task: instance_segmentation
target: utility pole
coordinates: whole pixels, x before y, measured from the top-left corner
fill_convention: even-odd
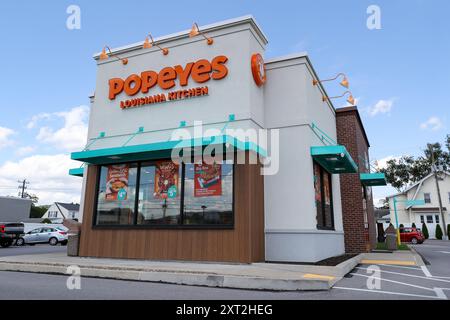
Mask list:
[[[444,214],[443,211],[442,201],[441,196],[439,184],[438,179],[439,181],[438,175],[438,171],[435,162],[433,150],[431,145],[430,144],[429,148],[431,156],[432,164],[431,168],[435,179],[435,182],[437,191],[439,206],[439,212],[442,220],[441,220],[443,224],[443,228],[444,240],[448,240],[447,227]]]
[[[25,190],[27,189],[27,185],[30,183],[25,179],[21,180],[23,181],[18,180],[18,183],[22,184],[17,187],[22,190],[20,191],[22,192],[19,192],[20,197],[23,198],[25,197]]]

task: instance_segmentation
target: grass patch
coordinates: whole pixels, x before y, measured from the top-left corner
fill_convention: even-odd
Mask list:
[[[377,243],[376,249],[379,250],[388,250],[387,248],[387,244],[385,243]],[[405,244],[403,243],[398,246],[397,245],[397,250],[410,250],[408,246]]]

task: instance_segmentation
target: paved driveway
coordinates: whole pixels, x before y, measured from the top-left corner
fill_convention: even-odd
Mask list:
[[[415,246],[416,250],[431,264],[423,267],[387,265],[359,265],[349,274],[335,285],[330,291],[311,292],[280,292],[241,290],[232,289],[174,285],[169,284],[88,278],[81,278],[81,290],[69,290],[66,285],[68,276],[12,272],[0,272],[0,282],[4,290],[0,290],[0,299],[151,299],[195,299],[204,300],[227,299],[238,299],[273,300],[282,299],[305,300],[356,300],[360,299],[377,300],[399,300],[416,299],[439,300],[450,298],[450,242],[436,241],[430,240],[421,245]],[[0,249],[0,255],[17,253],[24,254],[47,252],[54,250],[65,250],[67,247],[42,245],[41,246]]]
[[[423,257],[428,265],[422,267],[412,266],[380,265],[371,266],[367,265],[359,265],[345,278],[338,282],[332,290],[333,297],[340,296],[340,292],[345,292],[356,299],[440,299],[450,299],[450,241],[428,240],[424,244],[412,246]],[[347,294],[341,298],[347,299]]]
[[[55,245],[57,246],[52,246],[48,244],[37,244],[34,246],[12,246],[5,248],[0,247],[0,257],[13,256],[23,255],[38,254],[50,253],[65,252],[67,251],[67,246]]]

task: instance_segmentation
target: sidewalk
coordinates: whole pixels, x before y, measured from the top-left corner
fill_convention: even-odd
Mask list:
[[[63,253],[25,255],[5,257],[0,257],[0,271],[15,271],[60,274],[67,275],[67,267],[75,265],[81,268],[81,276],[126,280],[160,282],[176,284],[260,290],[285,291],[316,290],[328,290],[359,263],[379,264],[383,263],[417,265],[423,263],[421,257],[410,251],[403,252],[397,251],[393,253],[371,253],[361,254],[334,267],[309,265],[266,263],[241,264],[169,261],[157,261],[101,258],[90,258],[70,257]]]

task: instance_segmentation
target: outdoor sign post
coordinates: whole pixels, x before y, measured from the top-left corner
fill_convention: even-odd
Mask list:
[[[397,238],[397,242],[399,246],[401,244],[399,228],[398,219],[397,209],[396,206],[397,202],[403,202],[408,206],[420,205],[424,205],[425,204],[425,200],[397,200],[395,196],[393,202],[396,222]]]

